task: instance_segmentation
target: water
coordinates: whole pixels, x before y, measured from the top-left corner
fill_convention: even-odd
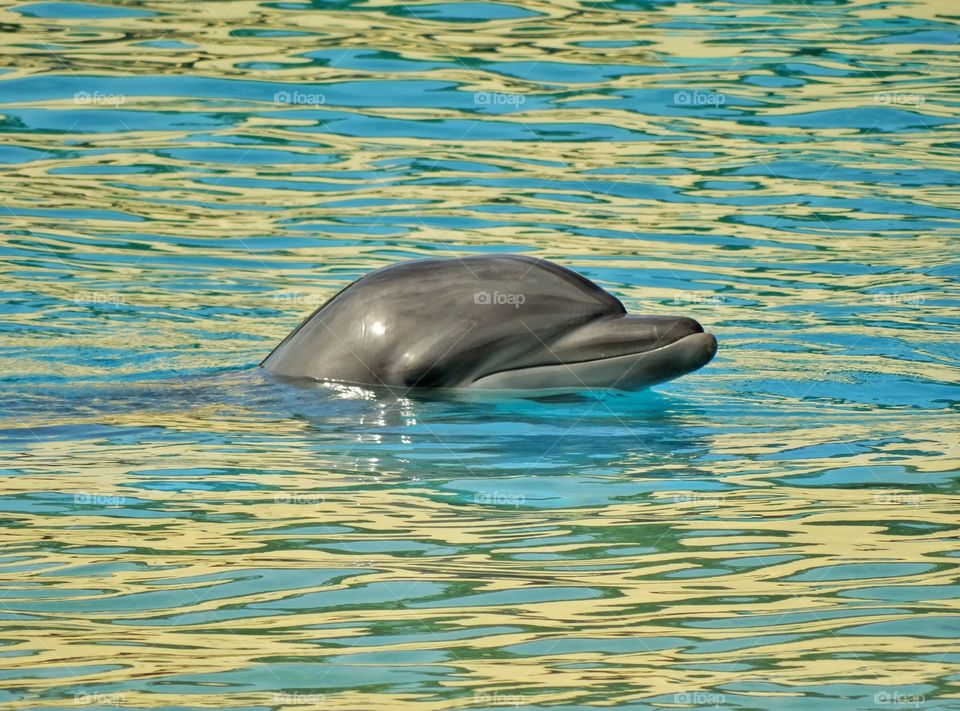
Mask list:
[[[958,27],[952,3],[418,3],[171,3],[25,3],[3,8],[2,140],[2,498],[0,700],[4,708],[264,709],[698,707],[775,709],[958,708],[958,335]],[[300,389],[265,381],[254,365],[319,302],[365,272],[406,258],[508,251],[545,257],[575,268],[620,297],[631,312],[691,314],[720,337],[720,355],[707,369],[647,393],[510,401],[370,397],[357,390]]]

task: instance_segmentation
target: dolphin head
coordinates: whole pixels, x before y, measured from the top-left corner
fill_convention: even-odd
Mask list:
[[[679,316],[636,316],[627,314],[619,300],[577,273],[547,261],[513,255],[493,255],[450,259],[426,259],[400,263],[377,270],[349,285],[311,315],[261,363],[270,372],[282,376],[409,388],[471,388],[511,390],[639,389],[684,375],[707,364],[716,352],[716,339],[691,318]]]

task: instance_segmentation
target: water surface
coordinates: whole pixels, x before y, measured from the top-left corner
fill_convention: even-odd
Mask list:
[[[958,288],[958,18],[952,3],[607,2],[171,2],[9,3],[0,11],[5,67],[0,77],[0,287],[4,292],[0,356],[3,548],[0,552],[0,703],[5,708],[267,709],[697,707],[787,709],[958,707]],[[706,370],[645,393],[502,401],[373,396],[355,389],[303,389],[266,381],[254,366],[314,307],[361,274],[407,258],[516,252],[556,260],[596,280],[634,312],[690,314],[721,338],[719,356]]]

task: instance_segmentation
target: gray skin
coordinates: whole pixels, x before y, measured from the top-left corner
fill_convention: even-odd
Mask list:
[[[581,275],[553,263],[524,256],[486,255],[452,259],[425,259],[399,263],[375,271],[350,284],[313,313],[260,364],[270,373],[286,377],[405,388],[451,388],[565,391],[593,389],[639,389],[667,381],[701,368],[713,358],[718,342],[693,319],[680,316],[636,316],[627,314],[620,301]]]

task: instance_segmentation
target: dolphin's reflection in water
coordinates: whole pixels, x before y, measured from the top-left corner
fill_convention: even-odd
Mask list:
[[[350,455],[375,457],[380,467],[424,476],[450,474],[453,470],[498,473],[594,473],[675,466],[676,453],[683,451],[686,463],[709,451],[709,441],[690,424],[702,420],[704,412],[693,403],[651,392],[627,393],[599,391],[548,397],[502,397],[462,391],[411,391],[361,388],[347,385],[277,382],[273,391],[259,406],[279,416],[297,419],[305,425],[300,434],[311,449],[335,456],[339,447],[349,446]]]
[[[111,428],[139,428],[139,443],[146,444],[177,431],[234,432],[261,438],[260,447],[279,449],[290,446],[310,455],[312,470],[383,472],[423,479],[446,478],[454,474],[613,474],[640,470],[668,475],[699,473],[690,466],[710,451],[709,439],[694,424],[704,422],[705,412],[691,401],[647,391],[630,393],[600,391],[547,397],[511,397],[463,391],[433,391],[359,387],[345,384],[279,380],[259,368],[142,382],[73,385],[58,392],[25,391],[11,402],[6,426],[0,425],[0,437],[29,439],[48,427],[55,436],[82,439],[107,437]]]

